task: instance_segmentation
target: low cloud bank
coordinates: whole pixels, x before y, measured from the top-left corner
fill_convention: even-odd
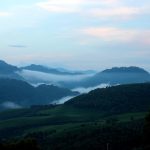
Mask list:
[[[85,93],[87,93],[93,90],[100,88],[105,88],[110,86],[110,84],[103,83],[103,84],[98,85],[98,86],[86,88],[81,87],[73,89],[72,90],[72,91],[76,91],[80,93],[80,94]]]
[[[6,109],[16,109],[23,108],[21,106],[13,102],[7,101],[9,102],[5,102],[1,104],[2,107]]]
[[[80,94],[87,93],[95,89],[101,88],[105,88],[111,86],[108,84],[101,84],[99,85],[94,87],[84,88],[83,87],[72,89],[72,91],[76,91],[80,93]],[[77,96],[66,96],[68,97],[64,97],[60,99],[53,102],[53,104],[63,104],[67,101],[68,101],[73,98]]]
[[[44,73],[36,71],[23,70],[20,72],[17,73],[22,76],[25,79],[30,82],[42,83],[44,82],[45,84],[45,82],[49,84],[56,84],[56,85],[60,82],[70,82],[79,81],[88,77],[93,76],[88,74],[84,75],[59,75],[47,73]]]
[[[53,102],[53,104],[63,104],[67,101],[77,96],[66,96],[68,97],[64,97],[60,99]]]

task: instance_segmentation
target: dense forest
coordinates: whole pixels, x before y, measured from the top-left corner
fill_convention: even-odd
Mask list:
[[[92,91],[87,94],[84,94],[74,98],[69,101],[64,104],[67,105],[84,109],[91,109],[97,110],[102,113],[114,114],[132,112],[148,111],[150,107],[150,84],[148,83],[144,83],[146,84],[138,84],[122,85],[111,87],[109,87],[101,89],[97,89]]]
[[[29,149],[36,150],[87,150],[100,150],[98,149],[105,150],[109,149],[112,150],[149,150],[150,148],[150,143],[149,139],[150,135],[150,126],[149,128],[150,120],[150,116],[149,114],[144,122],[144,120],[128,122],[129,123],[117,123],[116,121],[112,120],[107,120],[107,122],[103,125],[101,125],[97,122],[85,124],[87,123],[85,123],[69,128],[65,128],[58,132],[56,128],[50,131],[46,132],[35,132],[27,134],[23,137],[9,140],[10,141],[1,140],[0,149],[3,150],[21,150],[19,149],[25,150]]]
[[[80,94],[77,92],[72,92],[71,90],[64,88],[59,87],[52,85],[45,85],[45,84],[35,87],[24,81],[12,79],[0,79],[0,109],[4,108],[3,107],[3,103],[5,106],[5,103],[10,102],[18,105],[21,107],[28,107],[32,105],[48,104],[55,101],[67,96],[74,96]]]

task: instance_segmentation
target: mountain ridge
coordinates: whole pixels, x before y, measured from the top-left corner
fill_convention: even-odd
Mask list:
[[[83,72],[71,71],[63,69],[52,68],[41,65],[31,64],[31,65],[23,67],[20,68],[23,69],[33,71],[37,71],[45,73],[49,73],[59,75],[81,75],[85,73]]]
[[[72,89],[80,87],[88,88],[89,87],[93,87],[97,86],[101,84],[108,84],[113,85],[124,84],[137,83],[141,83],[150,82],[150,73],[144,69],[139,67],[134,66],[126,67],[114,67],[110,69],[106,69],[102,71],[89,76],[89,75],[85,75],[86,73],[88,74],[89,71],[69,71],[61,69],[46,67],[46,66],[31,64],[30,66],[22,67],[18,67],[8,64],[4,61],[0,61],[0,78],[6,78],[22,80],[32,84],[32,83],[36,84],[43,83],[47,84],[52,83],[67,88]],[[28,72],[22,72],[27,69]],[[46,76],[48,75],[54,75],[52,76]],[[42,74],[37,74],[41,72]]]
[[[32,105],[42,105],[49,104],[54,101],[61,99],[62,97],[71,96],[75,96],[79,94],[78,92],[73,92],[68,89],[64,88],[62,88],[52,85],[41,85],[37,87],[34,87],[32,86],[28,83],[24,81],[13,79],[0,79],[0,101],[1,107],[2,109],[2,105],[8,102],[12,104],[12,105],[14,104],[23,107],[28,107]]]
[[[123,72],[128,73],[145,73],[149,74],[149,72],[142,68],[134,66],[129,66],[131,67],[114,67],[110,69],[106,69],[101,72],[102,73],[112,73],[119,72],[122,73],[120,72],[125,73]]]
[[[10,78],[15,79],[24,80],[22,76],[18,75],[17,72],[21,70],[17,67],[9,64],[2,60],[0,60],[0,78]]]
[[[140,83],[150,82],[150,73],[142,68],[138,67],[130,66],[132,67],[115,67],[111,69],[107,69],[102,71],[87,79],[86,79],[82,82],[82,86],[85,87],[96,86],[100,84],[105,83],[112,85],[123,84]]]
[[[150,107],[150,83],[142,83],[138,84],[132,84],[120,85],[93,90],[90,92],[89,93],[80,95],[64,103],[67,105],[75,107],[84,109],[97,110],[102,113],[105,112],[105,113],[114,114],[130,112],[143,111],[148,111]]]

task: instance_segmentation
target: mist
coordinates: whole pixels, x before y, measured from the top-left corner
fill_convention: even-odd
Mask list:
[[[58,85],[60,81],[61,82],[72,82],[79,81],[88,77],[91,77],[92,75],[92,74],[76,75],[59,75],[47,73],[40,72],[36,71],[23,70],[19,72],[16,72],[23,77],[23,78],[29,82],[33,83],[37,83],[35,85],[38,83],[42,83],[53,84]]]
[[[63,104],[67,101],[77,96],[66,96],[68,97],[64,97],[60,99],[53,102],[53,104]]]
[[[13,102],[8,101],[3,103],[2,102],[1,106],[6,109],[19,109],[23,107]]]
[[[76,91],[80,93],[80,94],[87,93],[95,89],[101,88],[105,88],[111,86],[108,84],[103,83],[105,84],[101,84],[97,86],[93,87],[85,88],[81,87],[73,89],[72,90],[72,91]],[[60,99],[53,102],[52,104],[63,104],[73,98],[77,96],[66,96],[68,97],[64,97]]]
[[[104,83],[99,85],[98,86],[86,88],[82,87],[77,87],[79,88],[72,89],[72,91],[76,91],[80,93],[80,94],[87,93],[93,90],[100,88],[105,88],[110,86],[110,84]]]

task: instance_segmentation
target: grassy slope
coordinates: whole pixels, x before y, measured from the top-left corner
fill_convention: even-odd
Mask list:
[[[39,110],[28,109],[8,111],[0,113],[0,136],[3,137],[11,137],[23,135],[27,133],[34,132],[39,131],[37,132],[43,131],[41,132],[45,131],[50,132],[54,130],[60,131],[64,130],[73,129],[73,127],[77,128],[82,124],[88,124],[94,122],[96,122],[103,125],[107,120],[113,120],[114,118],[120,122],[129,122],[133,120],[137,120],[144,119],[146,112],[131,113],[119,114],[121,115],[106,116],[97,111],[92,111],[79,109],[68,106],[61,105],[50,109],[37,109]],[[3,117],[5,114],[5,118]]]

